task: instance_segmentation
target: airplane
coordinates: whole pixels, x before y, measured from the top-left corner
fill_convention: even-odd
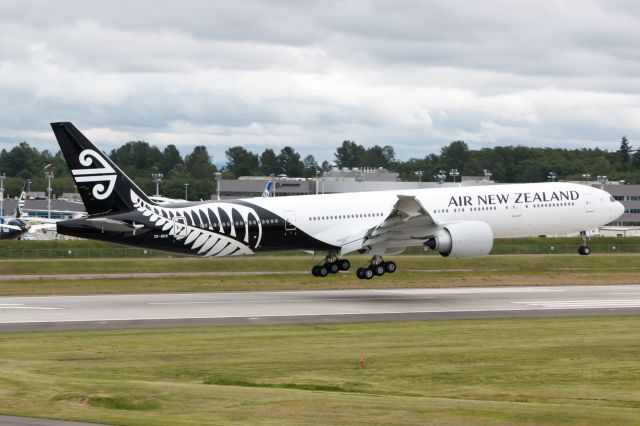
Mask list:
[[[57,231],[61,234],[174,253],[207,257],[234,256],[281,250],[298,250],[325,253],[324,261],[312,267],[311,274],[320,277],[350,269],[351,262],[343,256],[352,253],[371,255],[369,263],[357,269],[357,278],[366,279],[397,271],[396,263],[382,257],[398,254],[409,246],[424,246],[448,258],[468,258],[489,255],[495,238],[503,238],[580,233],[581,240],[578,251],[581,256],[590,254],[587,231],[612,222],[624,212],[624,207],[605,191],[585,185],[557,182],[464,187],[454,187],[279,197],[262,197],[167,204],[156,204],[70,122],[58,122],[50,124],[87,210],[88,217],[57,222]]]
[[[18,239],[30,230],[30,224],[23,220],[23,211],[26,198],[30,190],[30,181],[26,179],[13,216],[7,217],[0,217],[0,239]]]
[[[271,180],[269,181],[267,181],[266,185],[262,193],[261,197],[266,198],[270,197],[272,193],[273,189],[273,181]]]

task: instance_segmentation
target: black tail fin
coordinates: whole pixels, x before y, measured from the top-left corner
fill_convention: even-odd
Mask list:
[[[72,176],[89,215],[104,213],[113,213],[133,210],[133,204],[131,200],[131,192],[135,192],[140,198],[149,204],[153,204],[139,187],[128,178],[109,158],[94,145],[72,124],[68,122],[50,124],[57,139]]]
[[[20,218],[22,216],[26,198],[30,191],[30,189],[31,181],[27,179],[24,183],[23,189],[19,198],[18,203],[16,206],[15,214],[13,215],[17,218]]]

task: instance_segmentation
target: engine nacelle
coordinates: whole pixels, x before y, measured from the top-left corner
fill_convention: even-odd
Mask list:
[[[493,233],[490,227],[486,222],[476,221],[463,221],[445,225],[437,232],[433,236],[426,240],[423,244],[431,249],[439,252],[443,257],[462,258],[468,258],[479,257],[487,255],[491,252],[493,244]]]

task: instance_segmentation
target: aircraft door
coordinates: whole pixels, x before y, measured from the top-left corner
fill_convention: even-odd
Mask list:
[[[513,217],[518,217],[522,216],[522,208],[520,204],[513,204],[511,208],[512,216]]]
[[[288,231],[295,231],[296,229],[295,222],[296,224],[296,220],[295,212],[293,211],[285,211],[284,214],[284,220],[285,232]]]
[[[173,218],[173,221],[172,236],[177,237],[183,237],[187,235],[187,228],[186,221],[184,217],[177,216]]]
[[[522,205],[513,203],[509,206],[511,211],[511,225],[512,231],[514,236],[518,234],[520,229],[522,225],[521,223],[522,219]]]
[[[587,213],[590,213],[594,211],[594,204],[593,197],[590,195],[586,195],[584,196],[585,202],[585,209]]]

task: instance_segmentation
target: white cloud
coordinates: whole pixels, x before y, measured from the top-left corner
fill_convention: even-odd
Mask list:
[[[46,124],[60,120],[72,120],[107,151],[131,139],[145,139],[159,146],[174,142],[186,152],[196,145],[205,143],[221,162],[225,148],[238,144],[257,150],[288,145],[322,159],[333,159],[332,153],[342,140],[350,139],[366,145],[392,144],[400,158],[423,156],[456,139],[465,139],[473,147],[515,145],[616,148],[622,133],[633,139],[640,130],[640,63],[635,42],[640,38],[640,8],[633,2],[588,1],[538,2],[493,0],[481,3],[422,1],[272,2],[251,1],[242,3],[121,1],[102,3],[65,0],[24,2],[0,0],[0,113],[3,117],[0,144],[6,147],[24,138],[41,149],[57,149]]]

